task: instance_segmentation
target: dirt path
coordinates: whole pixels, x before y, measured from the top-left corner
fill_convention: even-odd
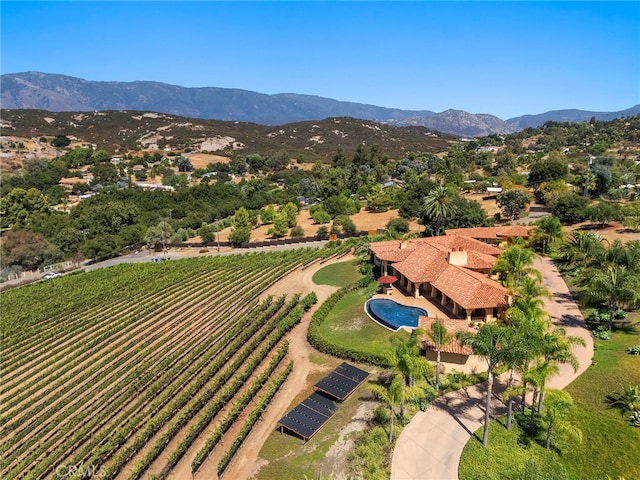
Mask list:
[[[254,476],[260,468],[258,456],[260,450],[277,425],[278,420],[284,415],[297,395],[308,386],[307,381],[308,375],[322,368],[311,362],[310,356],[315,350],[308,344],[306,336],[309,323],[312,315],[319,306],[335,291],[336,287],[313,284],[312,276],[324,266],[335,263],[353,260],[353,254],[342,257],[330,260],[324,263],[316,263],[305,269],[297,269],[268,288],[261,296],[263,298],[269,295],[278,296],[299,293],[303,296],[313,291],[317,294],[318,302],[303,318],[300,324],[287,335],[289,343],[289,358],[294,361],[294,367],[288,379],[243,444],[225,473],[225,478],[240,479],[248,479]],[[174,479],[191,478],[191,462],[196,450],[190,449],[190,451],[171,473],[170,478]],[[217,463],[213,457],[204,463],[195,477],[196,479],[217,478]]]
[[[450,393],[434,401],[426,412],[419,412],[402,432],[395,447],[392,463],[392,480],[451,480],[458,479],[458,467],[463,449],[476,430],[482,426],[484,415],[482,401],[486,393],[486,383]],[[563,388],[588,368],[591,363],[593,355],[593,340],[585,325],[581,312],[572,298],[566,285],[554,265],[547,259],[537,258],[532,266],[542,272],[544,283],[553,294],[553,298],[545,300],[545,310],[552,316],[554,324],[566,328],[568,335],[580,336],[586,341],[586,347],[577,346],[572,349],[579,363],[579,368],[576,373],[569,365],[560,365],[560,372],[549,380],[548,388]],[[506,413],[506,408],[495,394],[493,401],[494,417]],[[507,378],[503,377],[496,380],[493,391],[500,392]]]

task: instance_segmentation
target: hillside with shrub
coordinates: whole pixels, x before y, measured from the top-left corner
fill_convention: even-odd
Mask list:
[[[266,224],[272,238],[351,232],[355,229],[349,217],[365,209],[371,212],[397,210],[402,220],[418,222],[427,236],[449,229],[523,220],[535,199],[566,225],[587,221],[600,225],[614,220],[635,231],[640,221],[637,198],[640,182],[640,116],[603,122],[549,123],[508,136],[492,135],[463,141],[417,128],[399,128],[346,118],[269,128],[256,125],[195,120],[150,113],[115,112],[83,114],[14,111],[2,119],[12,137],[2,137],[3,167],[9,157],[22,155],[22,162],[2,176],[2,277],[66,260],[99,259],[117,255],[131,246],[177,243],[194,239],[209,242],[220,229],[227,229],[231,243],[250,242],[254,228]],[[314,231],[301,231],[292,212],[308,208],[315,225]],[[496,213],[488,214],[482,197],[495,198]],[[451,204],[445,213],[427,207],[434,202]]]

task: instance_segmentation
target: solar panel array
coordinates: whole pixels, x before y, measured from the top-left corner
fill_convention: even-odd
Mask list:
[[[286,415],[280,419],[279,424],[297,434],[307,441],[330,419],[337,407],[333,401],[320,393],[314,392]],[[341,401],[348,397],[367,377],[368,373],[346,363],[342,363],[331,373],[316,384],[317,389]]]
[[[279,421],[281,425],[301,436],[306,441],[310,439],[331,417],[336,410],[336,406],[333,401],[323,396],[317,392],[314,392]]]

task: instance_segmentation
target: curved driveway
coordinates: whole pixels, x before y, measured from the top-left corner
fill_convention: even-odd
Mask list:
[[[419,412],[404,429],[399,437],[393,454],[391,476],[391,480],[457,480],[460,457],[464,446],[476,430],[481,427],[484,416],[482,400],[486,391],[486,383],[449,393],[433,402],[426,412]],[[552,316],[554,324],[566,328],[568,335],[580,336],[586,341],[586,347],[575,347],[574,352],[579,362],[579,369],[575,373],[570,365],[561,365],[559,374],[551,378],[548,385],[549,388],[563,388],[588,368],[591,363],[593,355],[593,340],[585,325],[584,320],[566,285],[552,262],[544,258],[537,258],[532,266],[542,273],[545,286],[552,292],[553,298],[545,301],[545,310]],[[495,395],[493,402],[495,417],[506,413],[506,408]],[[494,391],[499,392],[503,389],[506,377],[496,379]]]

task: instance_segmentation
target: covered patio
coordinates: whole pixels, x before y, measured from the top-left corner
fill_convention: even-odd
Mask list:
[[[390,241],[373,243],[369,246],[374,256],[375,265],[379,266],[384,277],[397,276],[396,288],[407,296],[427,299],[448,317],[473,322],[490,322],[501,316],[511,302],[510,292],[489,276],[497,255],[501,253],[500,249],[471,238],[450,236],[418,239],[411,241]]]

